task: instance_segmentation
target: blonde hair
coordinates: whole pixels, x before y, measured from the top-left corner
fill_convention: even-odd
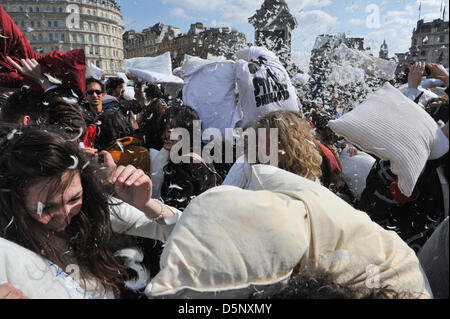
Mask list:
[[[311,130],[307,121],[301,118],[301,113],[292,111],[274,111],[261,116],[256,119],[251,127],[257,132],[259,128],[266,128],[268,133],[272,127],[278,129],[278,143],[279,155],[278,166],[282,169],[314,181],[322,175],[321,167],[322,161],[322,157],[315,145]]]

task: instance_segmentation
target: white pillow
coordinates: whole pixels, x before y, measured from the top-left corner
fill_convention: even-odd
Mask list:
[[[251,191],[228,186],[216,187],[195,198],[186,209],[169,237],[161,257],[161,270],[147,287],[145,293],[150,297],[181,298],[248,298],[252,293],[264,291],[269,294],[286,282],[297,265],[300,271],[320,269],[334,274],[338,283],[343,283],[356,288],[367,288],[367,284],[384,286],[388,285],[397,292],[408,291],[421,298],[429,298],[431,290],[414,251],[394,232],[385,230],[370,220],[367,214],[358,211],[324,187],[309,180],[275,167],[264,165],[252,165]]]
[[[335,133],[346,138],[351,143],[363,150],[380,158],[391,162],[391,170],[399,179],[399,189],[406,196],[411,196],[416,183],[427,161],[433,152],[434,157],[444,155],[445,147],[441,150],[442,144],[438,138],[442,132],[437,123],[421,108],[406,97],[398,90],[387,82],[383,87],[371,95],[360,105],[350,112],[335,120],[330,121],[328,125]]]
[[[180,78],[171,74],[166,74],[153,71],[139,69],[133,68],[129,68],[128,71],[133,74],[137,76],[140,80],[144,80],[151,83],[163,83],[180,84],[184,84],[184,81]]]
[[[159,56],[153,57],[140,57],[123,60],[123,68],[125,71],[125,73],[129,72],[130,67],[131,68],[149,71],[155,72],[163,74],[172,74],[172,64],[170,52],[167,52]]]
[[[224,140],[225,135],[225,129],[229,128],[233,129],[235,125],[242,117],[242,113],[236,102],[234,70],[232,61],[226,61],[222,62],[209,62],[206,64],[189,69],[184,75],[185,85],[183,89],[183,101],[185,105],[189,105],[197,112],[202,124],[203,131],[212,128],[220,130],[221,136],[217,136]],[[210,136],[205,136],[205,141],[209,141]]]
[[[23,292],[25,296],[34,299],[79,299],[92,298],[90,294],[85,294],[83,289],[68,275],[57,266],[33,252],[5,239],[0,237],[0,284],[9,283]]]
[[[256,291],[268,291],[269,286],[276,286],[287,280],[305,252],[309,242],[309,233],[298,231],[305,228],[305,206],[300,202],[286,200],[286,196],[265,191],[257,192],[248,191],[229,186],[222,186],[213,189],[195,198],[185,210],[181,218],[175,227],[166,244],[160,260],[161,270],[147,287],[145,293],[150,297],[181,298],[246,298]]]
[[[372,168],[376,161],[375,158],[364,152],[358,151],[356,156],[350,156],[347,152],[349,147],[347,147],[340,153],[340,160],[342,164],[342,176],[345,182],[354,196],[359,200],[363,192],[366,187],[366,181],[369,174]]]

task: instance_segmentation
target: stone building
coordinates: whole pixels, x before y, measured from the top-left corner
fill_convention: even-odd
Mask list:
[[[113,75],[121,70],[123,56],[123,44],[122,37],[123,29],[121,25],[122,17],[119,5],[113,0],[21,0],[2,0],[2,5],[18,26],[24,33],[35,51],[40,54],[45,54],[53,50],[68,51],[74,49],[85,49],[86,65],[95,65],[105,70],[106,75]]]
[[[426,22],[422,19],[417,22],[417,25],[413,32],[411,39],[411,45],[409,52],[396,54],[399,62],[398,71],[402,70],[418,61],[422,61],[428,63],[438,63],[443,65],[448,68],[449,66],[449,21],[445,21],[441,19],[436,19],[430,22]]]
[[[255,29],[255,45],[265,47],[276,54],[288,70],[291,63],[291,33],[298,25],[297,21],[294,16],[290,13],[288,6],[284,0],[265,0],[261,8],[253,16],[248,19],[249,23],[253,25]]]
[[[388,56],[388,47],[386,43],[386,40],[384,40],[383,43],[380,48],[379,54],[379,58],[386,59],[386,60],[389,59]]]
[[[179,28],[157,23],[152,27],[145,29],[140,33],[133,30],[128,31],[124,33],[123,37],[125,58],[130,58],[146,56],[157,56],[170,51],[174,68],[180,66],[184,59],[185,54],[201,57],[206,59],[208,55],[223,56],[229,59],[233,58],[235,52],[248,46],[245,35],[231,28],[212,28],[206,27],[201,23],[191,24],[189,31],[184,35]]]

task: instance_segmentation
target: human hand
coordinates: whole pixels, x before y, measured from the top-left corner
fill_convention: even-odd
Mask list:
[[[352,157],[358,155],[358,149],[354,146],[351,144],[347,144],[348,147],[347,152],[350,157]]]
[[[0,299],[30,299],[23,294],[23,292],[18,289],[17,289],[9,283],[4,283],[6,284],[0,285]]]
[[[445,86],[447,87],[449,83],[449,74],[443,66],[444,65],[439,64],[431,63],[433,64],[429,64],[425,65],[429,68],[430,72],[430,75],[426,78],[433,78],[438,79],[444,82]]]
[[[12,58],[8,56],[7,59],[10,64],[21,74],[26,77],[37,83],[41,86],[44,91],[51,87],[52,83],[48,79],[42,72],[42,68],[40,64],[34,59],[21,59],[21,65],[15,62]]]
[[[103,152],[98,153],[96,159],[105,170],[108,177],[112,177],[117,168],[117,166],[112,156],[109,152],[105,151],[101,151]],[[103,161],[99,161],[98,159],[99,157],[103,157]]]
[[[423,62],[416,62],[410,69],[410,71],[408,75],[408,87],[411,88],[417,89],[419,85],[420,85],[422,81],[422,77],[425,69],[425,63]]]
[[[145,212],[150,205],[152,190],[152,183],[150,177],[145,172],[140,169],[136,169],[132,164],[127,166],[118,166],[110,176],[110,183],[114,184],[114,188],[119,198],[125,202],[135,207],[140,210]]]

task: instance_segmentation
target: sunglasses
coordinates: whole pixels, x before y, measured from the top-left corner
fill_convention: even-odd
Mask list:
[[[97,95],[101,95],[103,92],[100,90],[91,90],[87,91],[88,96],[89,95],[93,95],[95,92]]]

